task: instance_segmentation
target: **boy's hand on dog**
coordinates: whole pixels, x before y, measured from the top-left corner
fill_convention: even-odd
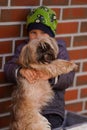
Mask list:
[[[27,69],[23,68],[21,69],[20,70],[20,74],[30,82],[28,83],[35,83],[36,81],[40,79],[44,80],[48,80],[50,78],[49,75],[46,74],[40,71],[39,71],[32,69]]]
[[[36,71],[32,69],[26,69],[22,68],[21,70],[20,68],[20,74],[30,82],[28,83],[34,83],[36,80],[38,76]]]

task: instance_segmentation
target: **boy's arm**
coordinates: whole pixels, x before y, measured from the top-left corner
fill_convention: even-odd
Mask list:
[[[69,87],[73,82],[74,77],[75,73],[76,72],[72,71],[66,74],[63,74],[57,77],[56,76],[56,81],[55,83],[55,79],[50,79],[50,80],[53,85],[54,90],[55,88],[58,89],[62,90],[60,89],[65,89]],[[66,48],[65,42],[61,40],[58,41],[59,50],[58,59],[69,60],[67,61],[71,60],[69,58],[68,52]]]
[[[19,45],[16,50],[14,55],[11,60],[6,63],[5,63],[4,67],[4,71],[6,76],[7,81],[9,82],[16,83],[16,81],[17,73],[21,66],[17,64],[17,63],[19,56],[21,50],[24,45],[24,43],[20,45]]]

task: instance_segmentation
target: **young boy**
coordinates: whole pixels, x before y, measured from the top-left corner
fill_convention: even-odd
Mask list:
[[[40,75],[41,75],[40,72],[37,72],[33,70],[29,69],[25,69],[18,65],[16,62],[18,60],[20,52],[24,45],[25,45],[29,42],[28,41],[34,39],[41,37],[55,37],[55,35],[57,23],[56,15],[54,11],[44,6],[41,6],[31,12],[27,17],[27,30],[29,39],[27,42],[23,43],[20,45],[18,47],[12,59],[12,60],[7,63],[6,63],[4,68],[8,81],[16,83],[16,81],[17,77],[22,75],[24,77],[31,83],[32,83],[37,80],[37,74]],[[49,76],[47,75],[42,74],[42,78],[45,80],[46,79],[48,79],[54,91],[55,95],[53,100],[52,103],[49,104],[49,106],[45,107],[42,113],[48,120],[51,124],[51,127],[54,128],[59,127],[62,125],[64,118],[64,114],[65,110],[64,109],[65,105],[64,98],[65,89],[69,87],[72,84],[74,76],[74,72],[73,71],[67,74],[62,75],[53,79],[49,79]],[[59,59],[69,60],[68,51],[67,53],[65,42],[61,40],[58,40],[57,43],[59,47],[59,51],[58,58]]]

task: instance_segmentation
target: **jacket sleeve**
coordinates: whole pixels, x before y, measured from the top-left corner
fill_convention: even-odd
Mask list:
[[[52,87],[55,89],[60,89],[60,90],[68,88],[71,84],[72,85],[75,73],[76,72],[72,71],[66,74],[63,74],[59,76],[57,81],[55,85]],[[70,60],[67,49],[66,50],[66,45],[64,41],[60,40],[58,42],[59,50],[58,59]]]
[[[13,56],[11,60],[6,63],[5,63],[4,67],[4,71],[6,76],[7,81],[12,83],[16,83],[16,70],[21,67],[21,66],[17,64],[17,63],[19,56],[20,53],[23,46],[24,46],[24,42],[23,44],[20,44],[17,48],[14,55]]]

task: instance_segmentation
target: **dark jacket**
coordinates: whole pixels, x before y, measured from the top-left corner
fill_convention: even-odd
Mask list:
[[[64,116],[64,110],[65,104],[64,99],[65,89],[69,87],[72,83],[74,78],[74,74],[75,74],[73,71],[67,74],[61,75],[58,79],[57,83],[52,86],[55,93],[55,96],[52,102],[52,103],[49,104],[49,106],[45,107],[43,111],[43,114],[53,113],[61,115],[63,118]],[[15,71],[19,66],[20,68],[20,66],[16,64],[17,59],[18,61],[19,55],[23,46],[27,44],[27,40],[25,43],[19,45],[11,61],[7,62],[4,67],[4,70],[8,81],[11,82],[12,82],[16,83],[15,72]],[[58,40],[59,51],[58,58],[59,59],[69,60],[68,51],[67,53],[65,42],[61,40]],[[55,80],[50,81],[52,82]]]

